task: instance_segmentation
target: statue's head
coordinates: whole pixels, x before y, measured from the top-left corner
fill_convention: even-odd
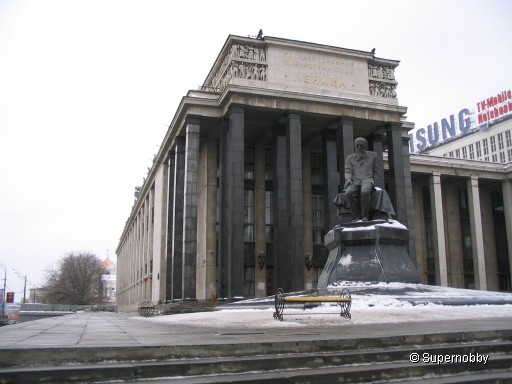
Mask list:
[[[358,138],[357,137],[354,143],[355,151],[366,151],[368,148],[368,144],[367,140],[361,137]]]

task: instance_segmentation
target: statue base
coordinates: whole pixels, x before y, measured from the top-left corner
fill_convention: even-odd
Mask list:
[[[324,243],[329,252],[329,256],[318,282],[318,290],[325,290],[331,284],[338,281],[419,283],[419,277],[415,267],[407,252],[408,236],[408,229],[397,221],[374,220],[365,222],[346,223],[331,230],[324,238]]]

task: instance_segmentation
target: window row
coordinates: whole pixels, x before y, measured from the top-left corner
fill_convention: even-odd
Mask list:
[[[509,131],[502,132],[458,149],[453,150],[444,155],[444,157],[468,159],[471,160],[482,160],[488,162],[494,162],[505,163],[512,162],[512,134],[510,129]]]

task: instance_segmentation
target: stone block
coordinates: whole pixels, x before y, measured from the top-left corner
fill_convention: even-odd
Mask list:
[[[407,246],[409,238],[407,228],[395,221],[391,223],[380,220],[365,222],[347,223],[342,227],[337,227],[329,232],[324,238],[324,244],[329,251],[327,263],[319,279],[318,288],[321,290],[336,281],[387,282],[419,283],[419,277],[415,267],[407,252]]]

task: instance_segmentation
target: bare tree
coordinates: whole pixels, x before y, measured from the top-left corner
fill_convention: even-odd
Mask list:
[[[89,252],[70,252],[60,259],[57,265],[46,270],[46,278],[45,287],[47,291],[43,301],[52,304],[68,304],[85,305],[98,304],[103,301],[102,292],[103,291],[101,277],[105,272],[100,266],[101,262],[95,255]]]

